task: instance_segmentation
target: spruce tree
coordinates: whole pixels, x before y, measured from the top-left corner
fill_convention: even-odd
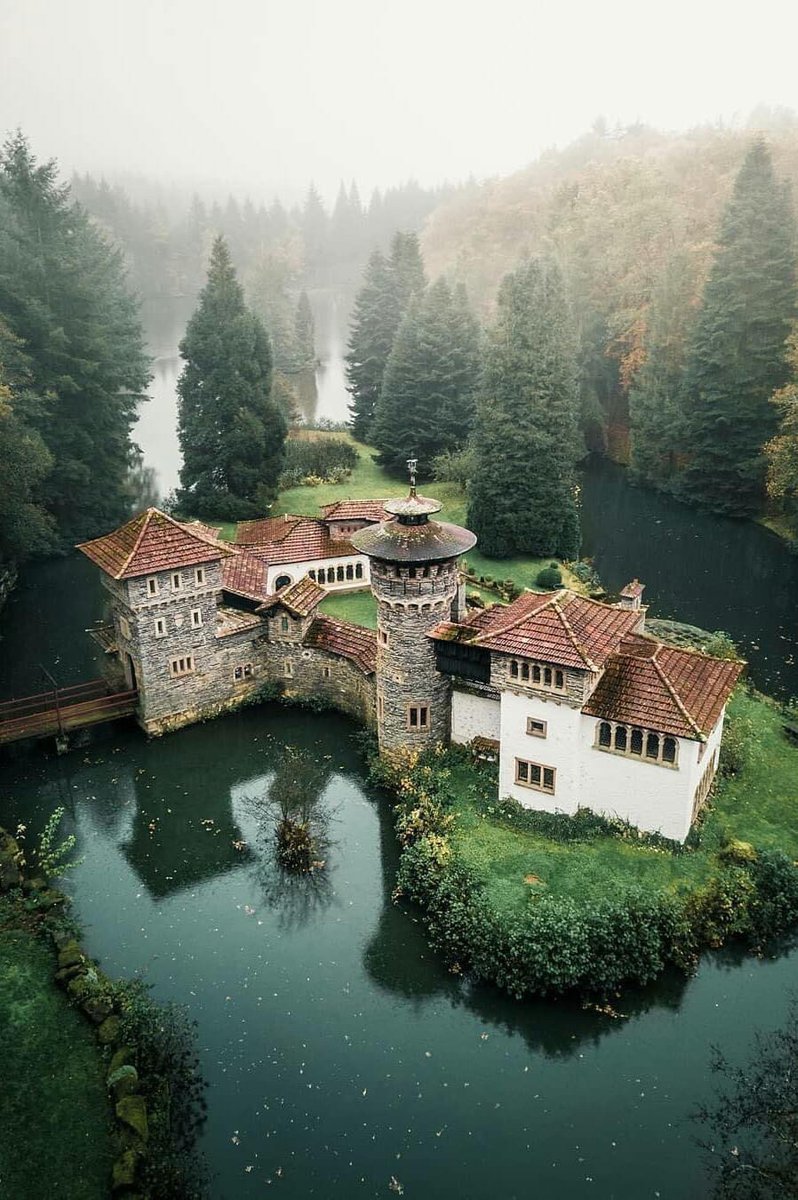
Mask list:
[[[704,293],[688,360],[684,394],[686,444],[691,458],[678,488],[682,497],[717,511],[739,516],[751,515],[760,506],[764,490],[765,464],[763,445],[776,433],[777,415],[768,398],[789,379],[786,340],[795,308],[795,232],[788,187],[775,179],[769,150],[761,140],[749,147],[721,224],[718,251]]]
[[[407,458],[418,458],[418,471],[422,477],[431,473],[432,458],[441,453],[458,449],[467,441],[473,423],[476,392],[479,380],[480,356],[478,329],[463,292],[458,291],[456,300],[444,278],[440,279],[422,296],[413,296],[398,332],[387,364],[370,438],[380,453],[378,461],[389,469],[403,472]]]
[[[316,361],[314,320],[307,292],[301,291],[295,312],[294,327],[297,362],[299,369],[312,368]]]
[[[646,359],[636,378],[629,397],[631,436],[631,470],[642,482],[663,490],[672,485],[684,443],[683,420],[683,393],[685,357],[693,310],[691,303],[694,290],[694,279],[687,254],[677,253],[669,260],[653,296],[645,344]]]
[[[80,206],[71,201],[68,187],[59,185],[56,162],[38,163],[22,133],[14,134],[0,153],[0,310],[12,335],[21,340],[30,365],[29,393],[42,398],[25,422],[42,437],[53,463],[43,483],[42,503],[54,517],[62,545],[104,533],[127,515],[129,502],[126,480],[132,453],[130,434],[149,376],[136,304],[127,290],[121,255],[108,246]]]
[[[193,515],[211,518],[241,519],[258,515],[274,498],[282,465],[287,428],[284,416],[272,398],[272,355],[268,335],[261,321],[246,307],[225,240],[219,236],[213,244],[207,281],[179,349],[186,362],[178,382],[180,442],[183,454],[179,503]]]
[[[418,237],[414,232],[400,232],[395,233],[391,243],[390,264],[394,278],[399,310],[402,315],[407,311],[412,297],[421,295],[426,285],[425,275]]]
[[[473,442],[476,453],[476,468],[469,487],[468,524],[477,533],[483,553],[498,558],[521,554],[572,557],[578,552],[579,542],[575,466],[582,449],[577,426],[579,402],[576,336],[560,270],[551,259],[535,259],[505,277],[499,291],[497,320],[488,340]]]
[[[19,343],[0,319],[0,563],[14,561],[52,550],[55,543],[54,521],[43,507],[44,483],[52,467],[52,459],[40,435],[27,424],[26,418],[39,407],[37,399],[23,389],[30,376],[29,365]]]
[[[348,389],[352,397],[350,408],[352,433],[360,442],[368,440],[387,362],[401,317],[392,269],[382,252],[375,251],[370,258],[365,271],[363,285],[356,298],[353,309],[350,338],[346,357],[347,367]]]

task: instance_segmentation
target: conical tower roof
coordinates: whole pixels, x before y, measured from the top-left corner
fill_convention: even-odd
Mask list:
[[[408,496],[403,499],[386,500],[384,507],[390,517],[379,524],[366,527],[351,535],[350,542],[356,549],[372,558],[390,562],[411,564],[456,558],[472,548],[476,542],[476,535],[464,527],[429,519],[443,507],[437,500],[417,495],[415,480],[416,461],[411,459],[408,464],[411,474],[411,484]]]

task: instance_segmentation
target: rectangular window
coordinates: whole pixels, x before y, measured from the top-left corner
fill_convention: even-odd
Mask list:
[[[172,590],[175,591],[182,590],[182,574],[179,572],[174,572],[171,577],[171,582]]]
[[[379,629],[378,634],[378,638],[381,645],[387,646],[389,642],[389,636],[386,630]]]
[[[544,765],[516,758],[516,767],[515,782],[524,786],[554,795],[556,773],[555,769]]]
[[[239,681],[251,677],[253,673],[252,664],[244,664],[234,668],[234,680]]]
[[[120,632],[123,638],[130,641],[131,634],[129,622],[124,616],[120,616],[119,623]]]
[[[170,660],[170,674],[174,677],[180,677],[193,672],[195,668],[192,654]]]
[[[155,621],[155,636],[160,638],[166,636],[166,622],[165,618],[157,618]]]
[[[324,666],[323,670],[323,674],[324,678],[329,679],[331,676],[331,668],[328,666]]]
[[[157,595],[159,591],[159,586],[157,577],[149,577],[147,580],[147,592],[149,596]]]
[[[198,628],[202,626],[203,622],[202,613],[201,609],[197,608],[191,611],[191,624],[193,628]]]
[[[411,705],[408,706],[408,727],[412,730],[425,730],[429,728],[429,705]]]
[[[293,665],[292,660],[284,660],[284,675],[287,677],[293,677]]]
[[[195,569],[195,582],[198,587],[204,585],[205,579],[204,568],[199,567]]]
[[[547,735],[547,722],[536,718],[527,717],[527,735],[545,738]]]
[[[289,633],[289,618],[284,615],[281,619],[281,633]]]

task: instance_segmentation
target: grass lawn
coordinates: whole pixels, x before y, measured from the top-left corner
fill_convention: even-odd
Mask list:
[[[0,1060],[3,1082],[0,1088],[0,1196],[15,1200],[36,1200],[40,1197],[67,1197],[71,1200],[106,1200],[111,1172],[110,1111],[105,1084],[105,1069],[93,1034],[85,1018],[71,1006],[53,982],[52,951],[44,942],[20,926],[10,903],[0,900]]]
[[[452,844],[456,853],[486,881],[488,894],[498,909],[521,909],[529,902],[529,894],[545,890],[584,902],[616,896],[629,886],[676,893],[699,886],[711,878],[717,867],[714,847],[729,837],[752,842],[755,846],[777,849],[798,858],[798,748],[787,741],[781,729],[782,720],[778,708],[763,698],[740,693],[731,703],[731,719],[747,725],[749,751],[744,769],[735,777],[719,781],[702,846],[679,856],[609,837],[583,843],[560,843],[513,827],[482,812],[475,795],[473,770],[467,766],[455,769],[458,798]],[[541,883],[524,883],[528,875],[537,876]]]
[[[320,615],[351,622],[369,629],[377,629],[377,605],[373,593],[369,590],[355,592],[343,593],[331,593],[322,601],[319,609]]]
[[[326,436],[344,438],[356,446],[360,455],[360,460],[349,478],[341,484],[324,484],[314,487],[295,487],[280,493],[273,507],[273,516],[287,512],[299,515],[318,516],[320,506],[342,499],[361,499],[401,496],[407,488],[406,480],[390,475],[373,461],[374,450],[342,433],[332,433]],[[520,587],[534,587],[538,572],[550,563],[551,559],[513,558],[500,560],[489,559],[473,549],[467,556],[469,567],[479,576],[490,576],[497,579],[511,579]],[[423,493],[439,500],[443,506],[441,519],[460,525],[466,524],[466,497],[456,484],[432,482],[423,484]],[[566,568],[563,572],[565,585],[582,592],[584,587]]]

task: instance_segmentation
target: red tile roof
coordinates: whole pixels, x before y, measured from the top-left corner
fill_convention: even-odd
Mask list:
[[[285,587],[265,601],[258,611],[263,612],[281,604],[294,615],[302,617],[308,616],[318,605],[326,595],[326,591],[307,576]]]
[[[325,523],[320,519],[292,516],[288,522],[278,518],[268,518],[261,521],[241,523],[237,529],[236,542],[247,546],[249,550],[270,565],[310,562],[320,559],[354,556],[358,553],[348,541],[341,539],[333,540]]]
[[[77,548],[94,562],[107,574],[116,579],[126,579],[181,567],[219,560],[235,554],[234,550],[205,533],[206,527],[198,528],[198,524],[184,524],[154,508],[148,508],[115,531],[100,538],[81,544]]]
[[[635,578],[622,589],[620,593],[620,596],[634,599],[642,595],[645,585]]]
[[[744,666],[742,662],[721,660],[693,651],[666,646],[646,637],[634,636],[624,640],[618,652],[610,656],[601,679],[582,711],[591,716],[640,726],[684,738],[701,741],[715,726]]]
[[[598,670],[623,637],[631,631],[641,618],[640,612],[602,603],[563,590],[555,593],[525,593],[508,606],[496,605],[470,618],[463,633],[464,640],[488,649],[578,669]],[[439,627],[442,637],[451,640],[452,634]],[[477,630],[473,637],[467,637],[469,629]]]
[[[351,500],[347,499],[321,506],[324,521],[364,520],[374,522],[378,522],[388,518],[388,513],[384,510],[385,499],[373,499]]]
[[[240,550],[222,564],[222,586],[225,591],[251,600],[264,601],[268,596],[266,585],[267,566],[260,558],[246,550]]]
[[[219,539],[221,534],[221,527],[210,526],[198,520],[182,523],[186,529],[214,539]]]
[[[376,633],[353,624],[324,617],[316,617],[312,623],[304,639],[305,645],[324,650],[350,660],[366,674],[372,674],[376,668]]]

